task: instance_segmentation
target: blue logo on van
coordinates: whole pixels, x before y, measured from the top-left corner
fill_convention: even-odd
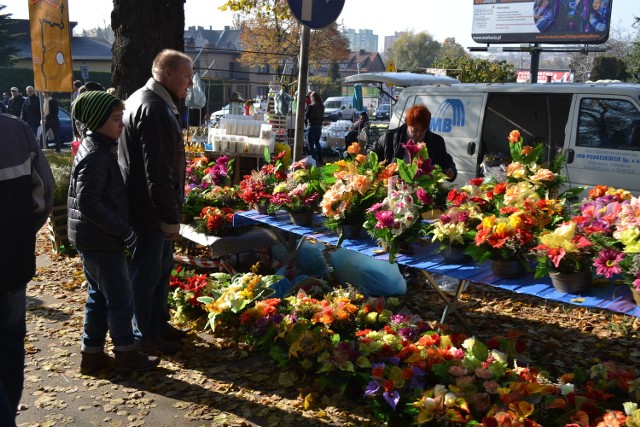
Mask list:
[[[434,115],[431,119],[430,130],[437,133],[442,132],[446,133],[451,132],[454,126],[463,127],[465,123],[465,112],[463,102],[459,99],[451,99],[449,98],[442,102],[437,109]]]

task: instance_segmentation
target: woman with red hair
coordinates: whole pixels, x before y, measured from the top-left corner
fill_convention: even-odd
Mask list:
[[[399,127],[394,129],[389,129],[374,145],[372,150],[378,155],[379,159],[384,159],[388,164],[399,158],[409,161],[408,154],[402,146],[412,139],[415,143],[424,142],[429,153],[429,157],[435,165],[439,165],[448,178],[450,182],[454,181],[457,175],[456,166],[451,156],[446,150],[444,139],[440,136],[434,133],[429,130],[431,114],[427,107],[423,104],[418,104],[411,107],[407,110],[405,123]]]

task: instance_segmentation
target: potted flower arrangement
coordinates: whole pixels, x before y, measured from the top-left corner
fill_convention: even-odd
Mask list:
[[[545,230],[538,237],[539,244],[532,249],[532,253],[536,256],[538,261],[535,276],[537,278],[549,275],[555,288],[561,292],[576,293],[590,289],[592,282],[592,273],[591,269],[594,246],[578,228],[574,221],[570,220],[556,226],[553,231]]]
[[[218,191],[219,188],[233,188],[227,186],[230,184],[232,160],[225,156],[222,156],[212,162],[205,156],[201,156],[193,159],[189,162],[185,171],[185,201],[182,208],[182,223],[191,223],[202,211],[207,206],[215,206],[214,201],[220,193]]]
[[[200,212],[200,219],[196,220],[196,231],[212,235],[221,236],[230,234],[235,230],[233,226],[233,217],[235,210],[229,207],[221,207],[207,206]]]
[[[375,203],[382,201],[385,195],[384,178],[390,174],[387,168],[383,167],[375,153],[371,152],[366,156],[360,153],[360,145],[356,142],[346,149],[350,157],[346,160],[341,160],[325,167],[326,171],[334,171],[327,180],[326,184],[331,184],[324,194],[320,204],[322,215],[326,218],[325,225],[328,229],[338,230],[340,236],[336,246],[340,246],[344,238],[357,238],[363,225],[365,217],[365,211]]]
[[[487,190],[493,187],[489,184],[484,184],[484,178],[475,178],[459,189],[451,189],[447,195],[446,201],[447,211],[431,224],[430,232],[432,236],[432,241],[440,243],[439,251],[443,253],[446,262],[466,262],[471,261],[472,257],[463,252],[468,246],[473,245],[477,226],[482,220],[482,215],[491,205],[491,201],[487,196]]]
[[[589,192],[589,197],[579,208],[580,212],[574,219],[587,236],[594,244],[597,249],[597,254],[594,261],[597,275],[607,278],[621,277],[623,283],[629,286],[637,304],[640,304],[640,248],[640,202],[627,191],[604,186],[597,186]]]
[[[562,155],[557,156],[548,168],[541,162],[543,151],[543,144],[532,146],[525,145],[519,131],[513,130],[508,137],[511,158],[512,162],[505,169],[506,182],[496,184],[486,194],[492,203],[492,208],[487,211],[477,229],[477,233],[474,239],[475,247],[469,247],[466,252],[479,261],[491,260],[494,274],[504,278],[514,278],[528,271],[528,255],[530,250],[536,243],[535,236],[549,226],[561,221],[564,211],[563,200],[551,198],[558,195],[559,188],[565,178],[559,174],[564,160]],[[565,197],[582,189],[575,189],[564,193],[561,197]]]
[[[279,209],[285,209],[289,214],[293,223],[297,225],[308,226],[312,224],[313,220],[313,214],[319,210],[319,204],[323,194],[322,179],[322,170],[313,166],[308,169],[305,160],[293,163],[285,181],[281,182],[274,187],[274,191],[269,208],[269,213],[274,213]]]
[[[273,194],[274,188],[277,184],[286,181],[287,175],[282,160],[286,153],[283,151],[279,152],[275,157],[271,158],[268,148],[265,148],[264,154],[266,162],[259,170],[253,170],[250,175],[245,175],[239,185],[240,189],[240,198],[261,214],[266,214]]]
[[[367,209],[364,227],[371,237],[375,239],[382,248],[389,253],[389,262],[393,263],[400,249],[426,235],[427,229],[426,223],[422,222],[422,214],[433,207],[433,196],[439,182],[443,180],[445,176],[440,169],[433,166],[424,143],[417,144],[410,139],[404,146],[410,155],[412,161],[408,163],[401,159],[397,159],[397,168],[398,174],[387,178],[387,193],[382,202],[374,204],[371,208]]]

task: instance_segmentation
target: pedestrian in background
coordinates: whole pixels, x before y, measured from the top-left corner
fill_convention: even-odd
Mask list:
[[[44,124],[44,130],[45,138],[48,138],[49,131],[51,131],[56,152],[61,152],[61,142],[59,136],[59,130],[60,126],[59,117],[59,108],[57,100],[54,99],[51,92],[47,91],[44,94],[43,108]]]
[[[184,198],[185,156],[178,105],[186,98],[193,74],[191,57],[178,51],[167,49],[160,52],[155,58],[152,65],[152,76],[143,87],[134,92],[127,100],[127,107],[124,119],[125,125],[118,148],[120,164],[127,188],[130,208],[130,221],[138,236],[138,242],[130,263],[130,275],[134,293],[135,305],[134,330],[142,352],[174,354],[180,349],[180,343],[187,333],[173,327],[168,323],[169,317],[167,302],[171,272],[173,268],[173,241],[179,237],[181,209]]]
[[[54,180],[47,161],[37,143],[31,129],[24,122],[13,116],[6,114],[0,114],[0,127],[2,134],[0,141],[0,200],[4,208],[0,210],[0,233],[4,242],[0,247],[0,268],[3,273],[0,283],[0,425],[12,427],[16,425],[15,419],[23,388],[25,352],[24,343],[26,332],[26,286],[35,273],[36,259],[35,255],[36,233],[44,224],[53,206]]]
[[[159,358],[137,352],[132,326],[134,311],[133,292],[130,281],[124,248],[135,249],[136,235],[128,222],[128,203],[126,191],[114,149],[124,126],[122,120],[124,105],[118,98],[101,91],[92,91],[81,94],[76,100],[72,108],[72,116],[86,125],[91,132],[84,138],[74,158],[68,195],[68,237],[78,251],[82,260],[84,273],[88,283],[88,296],[85,306],[81,353],[80,373],[91,375],[111,366],[112,360],[104,351],[107,330],[111,337],[115,358],[114,369],[121,372],[150,370],[159,364]]]
[[[27,96],[24,101],[22,108],[21,114],[21,118],[31,126],[34,135],[38,135],[38,128],[40,127],[41,119],[41,112],[40,99],[33,86],[27,86],[26,89]]]
[[[24,97],[20,93],[19,89],[16,87],[12,87],[10,91],[11,91],[11,96],[8,101],[7,105],[9,113],[17,117],[21,117],[23,104],[24,104]]]
[[[318,92],[312,91],[310,95],[311,104],[307,108],[305,115],[305,119],[308,126],[308,139],[310,152],[312,156],[316,161],[318,165],[323,165],[323,155],[320,140],[324,117],[324,107],[322,98]]]

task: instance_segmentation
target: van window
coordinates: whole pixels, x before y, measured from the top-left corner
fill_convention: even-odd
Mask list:
[[[563,144],[565,139],[565,129],[571,106],[572,96],[568,94],[495,94],[489,97],[485,115],[481,138],[481,154],[509,154],[509,148],[507,139],[510,132],[515,129],[519,130],[526,144],[541,143],[545,144],[545,160],[549,160]]]
[[[577,145],[581,147],[635,150],[640,150],[640,113],[630,101],[618,99],[582,98],[580,105]]]

